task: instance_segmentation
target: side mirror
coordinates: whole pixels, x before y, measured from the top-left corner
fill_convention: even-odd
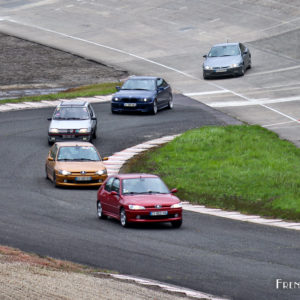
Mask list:
[[[117,195],[119,194],[115,191],[111,191],[111,195]]]
[[[244,54],[248,54],[248,50],[247,47],[243,53]]]
[[[47,118],[48,121],[51,121],[53,119],[51,118]]]
[[[165,89],[162,87],[158,87],[157,90],[159,92],[163,91]]]
[[[204,56],[203,54],[203,58],[207,58],[207,57],[206,53]]]
[[[97,118],[96,117],[92,117],[91,120],[97,120]]]
[[[102,161],[106,161],[110,158],[107,157],[104,157],[103,156]]]
[[[171,193],[177,193],[178,192],[177,188],[173,188],[171,191]]]
[[[48,157],[48,161],[54,161],[53,157],[49,156]]]
[[[116,90],[119,91],[120,91],[121,87],[120,86],[116,86]]]

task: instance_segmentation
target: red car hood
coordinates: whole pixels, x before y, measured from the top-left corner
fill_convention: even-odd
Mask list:
[[[179,203],[180,201],[177,197],[171,194],[140,194],[138,195],[123,195],[123,198],[127,205],[128,204],[139,205],[144,206],[165,205],[170,205],[170,206],[176,203]]]

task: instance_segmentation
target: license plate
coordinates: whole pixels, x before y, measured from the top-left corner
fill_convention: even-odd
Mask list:
[[[216,70],[216,72],[226,72],[228,70],[224,69],[220,69]]]
[[[136,103],[124,103],[124,106],[127,107],[136,107]]]
[[[92,179],[92,177],[82,176],[80,177],[75,177],[75,180],[78,181],[91,181]]]
[[[75,137],[75,135],[63,135],[62,137],[66,139],[76,138]]]
[[[158,216],[167,215],[168,213],[168,211],[157,211],[153,212],[150,212],[150,215],[153,216]]]

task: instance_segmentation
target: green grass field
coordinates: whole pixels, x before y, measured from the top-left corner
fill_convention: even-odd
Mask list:
[[[76,87],[78,88],[73,88],[63,92],[52,94],[37,96],[24,97],[16,99],[7,99],[1,100],[1,104],[9,103],[30,102],[35,102],[45,100],[69,99],[81,97],[92,97],[98,95],[105,95],[112,94],[116,92],[116,86],[120,86],[123,84],[119,82],[113,82],[111,83],[103,83],[84,86]]]
[[[212,126],[188,131],[168,144],[147,152],[132,160],[123,168],[121,172],[148,172],[160,175],[170,188],[178,187],[178,195],[181,199],[203,205],[265,216],[281,218],[292,220],[300,220],[300,149],[288,141],[282,140],[274,133],[258,126],[243,126],[236,126],[216,127]]]

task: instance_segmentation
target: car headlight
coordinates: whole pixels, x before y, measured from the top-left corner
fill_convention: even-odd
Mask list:
[[[182,203],[181,202],[179,203],[174,204],[170,207],[173,208],[182,208]]]
[[[49,131],[49,133],[58,133],[59,131],[59,129],[55,128],[50,128]]]
[[[72,174],[71,173],[71,172],[64,170],[59,170],[58,173],[65,176],[68,175]]]
[[[106,175],[107,174],[107,170],[105,169],[101,170],[100,170],[95,173],[98,175]]]
[[[214,69],[210,66],[205,65],[207,66],[203,67],[207,70],[211,70]]]
[[[117,97],[113,97],[112,100],[114,101],[118,101],[121,100]]]
[[[146,208],[144,206],[136,205],[129,205],[129,207],[128,205],[129,209],[134,210],[142,210]]]
[[[235,68],[239,66],[238,64],[233,64],[232,63],[231,68]]]
[[[151,102],[151,99],[145,98],[144,99],[143,97],[142,102]]]
[[[79,128],[79,133],[88,133],[89,132],[88,128],[81,128],[80,130]]]

